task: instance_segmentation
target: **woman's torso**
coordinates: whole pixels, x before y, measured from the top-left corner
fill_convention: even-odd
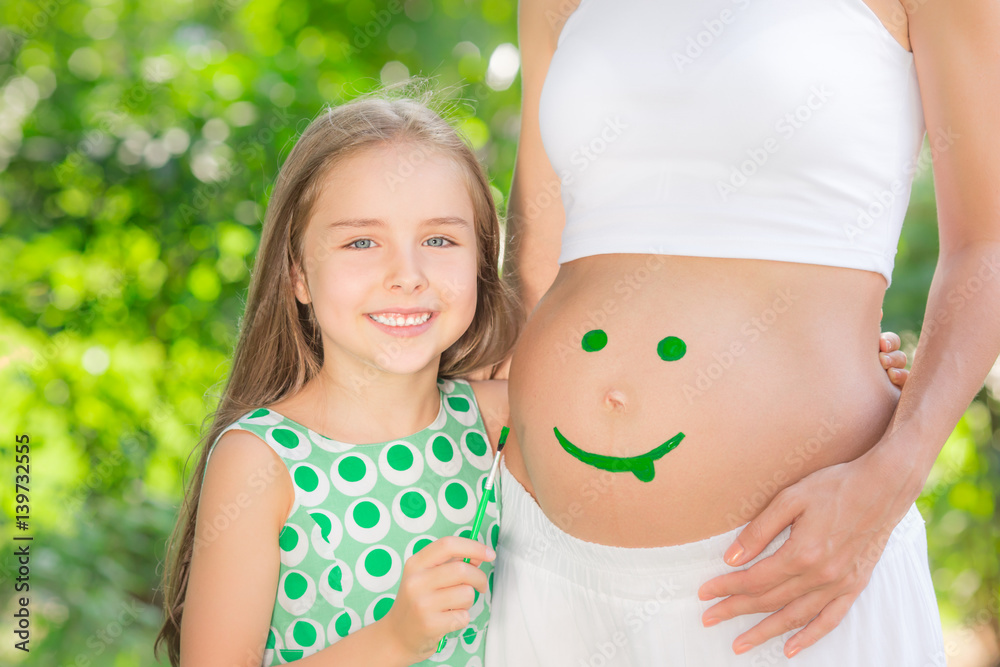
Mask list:
[[[556,281],[530,317],[510,367],[511,421],[518,439],[505,450],[508,468],[527,486],[549,518],[571,535],[594,542],[624,546],[654,546],[689,542],[727,531],[753,518],[781,488],[820,468],[857,457],[875,443],[886,426],[899,396],[876,357],[883,281],[877,274],[840,268],[767,261],[621,254],[586,257],[562,266]],[[584,452],[621,458],[642,455],[683,432],[681,443],[656,461],[654,479],[644,482],[631,472],[611,472],[582,462],[559,445],[555,430]],[[658,355],[658,343],[669,336],[687,344],[683,357],[669,362]],[[585,332],[601,328],[608,338],[602,350],[584,351],[581,342]]]
[[[877,21],[890,13],[882,3],[877,17],[859,0],[818,0],[782,4],[791,14],[765,16],[780,3],[714,2],[702,10],[732,10],[720,27],[704,16],[717,31],[687,63],[670,57],[700,25],[685,4],[659,3],[623,33],[609,12],[620,12],[623,21],[642,3],[583,0],[580,16],[570,15],[543,89],[541,127],[550,160],[562,179],[567,222],[560,273],[529,319],[510,368],[511,419],[517,438],[506,450],[508,468],[533,494],[548,517],[575,537],[607,544],[642,547],[682,543],[724,532],[755,517],[781,489],[822,467],[853,459],[871,447],[884,431],[898,396],[877,358],[880,309],[889,274],[923,129],[911,54]],[[776,112],[825,80],[834,94],[785,135]],[[652,480],[633,473],[607,471],[608,459],[643,455],[671,440],[680,444],[654,462]],[[767,146],[768,155],[755,177],[726,193],[717,185],[756,148]],[[681,339],[687,350],[676,360],[663,360],[656,346],[668,336]],[[600,350],[584,351],[583,334],[598,328],[607,334]],[[602,135],[601,118],[625,118],[626,131]],[[879,91],[873,108],[857,107],[860,86]],[[864,136],[861,162],[830,133],[858,142]],[[662,122],[677,124],[653,129],[649,106],[665,103]],[[667,20],[676,7],[691,24],[681,31]],[[698,107],[704,96],[727,100],[726,109]],[[883,209],[865,209],[884,190],[892,194]],[[890,125],[887,108],[905,111],[905,120]],[[594,131],[606,141],[577,150]],[[615,47],[627,32],[637,51]],[[603,85],[589,98],[587,76]],[[725,87],[723,97],[705,85],[712,81]],[[873,57],[870,65],[859,60],[858,48]],[[856,84],[861,68],[875,69]],[[701,137],[680,136],[683,127]]]
[[[271,619],[264,664],[278,664],[305,657],[382,618],[392,606],[406,559],[434,540],[447,535],[468,536],[492,457],[474,392],[468,382],[439,380],[441,407],[432,425],[410,436],[384,443],[357,445],[332,440],[271,409],[262,408],[247,414],[230,427],[251,431],[267,443],[284,461],[294,484],[295,501],[279,537],[281,561],[277,597]],[[490,596],[477,594],[466,629],[427,664],[464,665],[474,656],[483,657],[485,631],[489,622]],[[499,530],[496,503],[490,501],[482,532],[495,547]],[[481,566],[492,583],[492,564],[484,562]]]

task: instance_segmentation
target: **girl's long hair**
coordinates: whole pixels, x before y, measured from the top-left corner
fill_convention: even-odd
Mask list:
[[[163,581],[165,620],[154,645],[157,652],[164,643],[172,666],[180,661],[180,631],[192,555],[201,487],[210,448],[224,429],[249,411],[276,403],[296,393],[320,371],[324,359],[320,332],[311,307],[298,302],[293,294],[292,268],[303,266],[303,234],[325,174],[338,162],[364,148],[387,144],[411,146],[451,158],[462,168],[474,206],[478,254],[478,300],[473,322],[465,334],[441,355],[440,377],[458,377],[477,369],[496,368],[512,350],[523,315],[513,290],[499,278],[501,232],[489,181],[474,153],[448,122],[430,108],[435,96],[425,81],[411,80],[323,111],[305,130],[281,168],[268,206],[230,373],[216,410],[206,420],[212,423],[199,444],[200,456],[189,483],[176,527],[168,545]],[[414,153],[413,169],[419,169],[420,151]]]

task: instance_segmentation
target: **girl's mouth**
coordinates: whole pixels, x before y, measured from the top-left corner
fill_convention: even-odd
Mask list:
[[[373,313],[367,314],[368,319],[376,327],[384,332],[397,337],[411,337],[419,335],[431,327],[436,316],[437,312],[426,311],[422,312],[400,313],[389,312]]]

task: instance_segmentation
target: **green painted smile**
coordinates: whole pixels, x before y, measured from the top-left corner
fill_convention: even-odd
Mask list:
[[[554,427],[554,433],[563,449],[575,458],[588,465],[613,472],[632,472],[640,481],[647,482],[651,481],[655,475],[654,462],[678,446],[685,436],[685,433],[679,433],[655,448],[644,454],[630,457],[615,457],[587,452],[574,445],[559,432],[558,428]]]
[[[559,432],[558,428],[554,427],[555,436],[564,450],[578,460],[588,465],[612,472],[632,472],[640,481],[647,482],[652,481],[655,475],[654,463],[679,445],[685,436],[681,431],[665,442],[644,454],[630,457],[615,457],[587,452],[574,445]],[[675,336],[669,336],[658,342],[657,353],[662,360],[670,362],[683,358],[686,353],[686,342]],[[608,344],[608,336],[602,329],[595,329],[584,334],[581,340],[581,348],[587,352],[596,352],[601,350]]]

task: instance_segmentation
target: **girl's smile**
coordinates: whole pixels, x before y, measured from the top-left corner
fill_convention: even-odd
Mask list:
[[[368,316],[376,327],[391,335],[402,337],[410,337],[417,336],[430,328],[435,314],[434,312],[417,309],[392,308],[378,313],[369,313]]]

